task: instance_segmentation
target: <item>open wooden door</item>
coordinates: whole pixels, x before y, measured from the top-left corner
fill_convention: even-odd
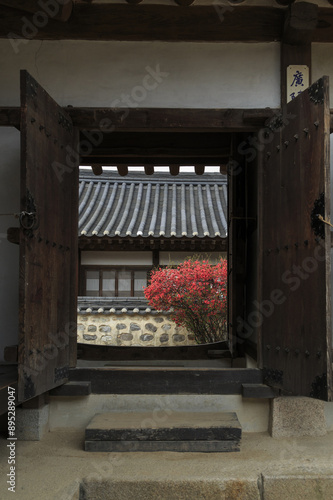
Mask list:
[[[326,400],[332,400],[332,361],[331,356],[332,342],[330,300],[330,229],[319,217],[329,220],[330,204],[329,149],[330,119],[328,77],[323,77],[288,104],[286,113],[278,117],[260,134],[265,145],[260,178],[262,267],[261,272],[262,295],[257,304],[257,311],[251,320],[261,326],[260,338],[261,354],[260,358],[266,383],[281,389],[283,394],[303,395]]]
[[[69,368],[76,364],[76,352],[77,246],[78,211],[77,207],[78,187],[78,134],[69,116],[26,71],[21,71],[21,180],[20,251],[20,325],[18,359],[18,398],[21,402],[41,394],[67,381]]]

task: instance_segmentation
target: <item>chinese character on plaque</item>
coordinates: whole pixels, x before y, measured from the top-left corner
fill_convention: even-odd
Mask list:
[[[287,102],[289,102],[295,98],[303,91],[309,86],[309,67],[302,65],[291,65],[287,67]]]

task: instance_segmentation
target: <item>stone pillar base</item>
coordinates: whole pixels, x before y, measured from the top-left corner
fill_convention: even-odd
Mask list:
[[[24,408],[16,408],[16,432],[15,434],[18,440],[29,441],[37,441],[41,440],[43,436],[49,429],[49,406],[50,405],[46,404],[40,408],[36,409]]]
[[[272,400],[271,404],[270,427],[271,436],[278,439],[282,438],[308,436],[321,436],[327,434],[327,429],[324,410],[324,402],[319,400],[305,397],[280,397]]]

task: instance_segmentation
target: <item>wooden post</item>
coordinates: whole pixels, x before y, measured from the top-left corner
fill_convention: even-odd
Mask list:
[[[289,6],[285,20],[283,36],[281,46],[281,108],[284,109],[287,103],[287,69],[289,65],[300,65],[308,66],[309,70],[309,84],[311,84],[311,44],[313,33],[317,25],[318,15],[318,6],[307,2],[300,2]]]

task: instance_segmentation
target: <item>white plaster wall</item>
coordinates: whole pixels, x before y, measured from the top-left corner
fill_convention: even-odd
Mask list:
[[[168,73],[154,90],[148,91],[146,99],[142,101],[134,101],[134,106],[161,107],[230,107],[241,108],[279,106],[279,43],[250,44],[238,43],[215,44],[209,43],[123,42],[42,41],[30,41],[19,46],[18,55],[14,52],[9,40],[0,40],[0,57],[1,77],[0,81],[1,95],[0,100],[2,105],[19,105],[19,69],[27,69],[51,94],[61,105],[90,106],[111,106],[113,101],[121,98],[122,94],[132,94],[134,87],[142,85],[148,66],[155,69],[158,64],[161,72]]]

